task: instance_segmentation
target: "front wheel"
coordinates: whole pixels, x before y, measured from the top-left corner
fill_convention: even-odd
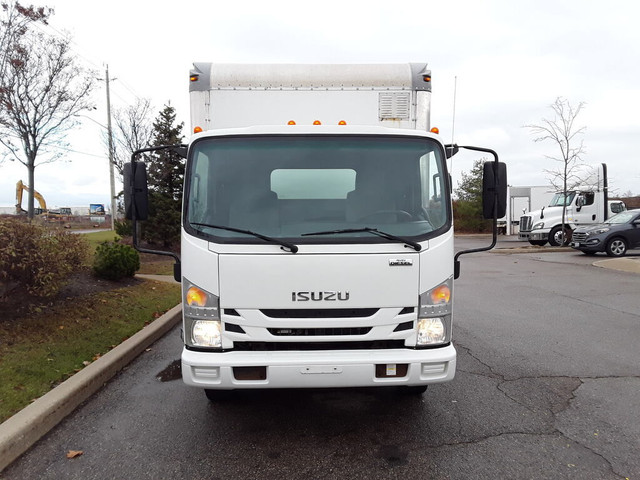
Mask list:
[[[624,239],[620,238],[613,238],[607,243],[606,250],[607,255],[613,257],[619,257],[624,256],[627,250],[627,245]]]
[[[543,246],[548,242],[545,240],[529,240],[529,243],[534,246]]]
[[[210,402],[224,402],[228,401],[232,399],[234,395],[235,390],[225,390],[209,389],[205,389],[205,394]]]
[[[571,239],[571,230],[565,227],[564,234],[562,230],[562,226],[555,226],[549,234],[549,242],[551,246],[564,246],[568,245],[568,244]]]
[[[426,392],[428,385],[421,385],[417,386],[405,386],[399,387],[402,394],[409,395],[413,395],[417,396],[421,395]]]

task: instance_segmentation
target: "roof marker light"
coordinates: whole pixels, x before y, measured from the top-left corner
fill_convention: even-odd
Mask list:
[[[439,129],[436,127],[432,127],[434,128],[431,128],[430,132],[435,134],[439,134]]]
[[[313,123],[313,125],[321,125],[321,121],[317,120],[316,119]]]
[[[294,120],[290,120],[288,123],[288,125],[296,125],[296,122]]]
[[[338,123],[338,125],[347,125],[347,122],[343,120],[340,120]]]
[[[200,133],[204,130],[199,126],[195,126],[193,130],[194,134],[196,133]]]

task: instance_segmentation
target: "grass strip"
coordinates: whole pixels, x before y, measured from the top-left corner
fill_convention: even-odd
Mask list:
[[[120,239],[121,237],[111,230],[102,230],[99,231],[82,234],[84,238],[86,238],[91,248],[90,252],[95,252],[97,246],[103,242],[107,241],[112,243],[116,239]]]
[[[42,311],[14,321],[0,323],[0,423],[6,419],[141,329],[146,325],[180,302],[180,286],[172,284],[148,281],[142,281],[136,285],[89,295],[80,298],[68,299]]]

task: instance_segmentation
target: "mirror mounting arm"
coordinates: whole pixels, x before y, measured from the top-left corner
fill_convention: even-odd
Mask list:
[[[445,145],[446,150],[454,154],[460,149],[464,149],[488,153],[493,156],[494,162],[487,162],[484,164],[483,187],[483,216],[487,219],[492,219],[492,242],[489,246],[465,250],[458,252],[454,258],[454,279],[459,278],[461,267],[459,257],[462,255],[486,251],[493,249],[497,243],[497,219],[503,217],[505,213],[507,180],[506,167],[504,163],[499,162],[498,155],[494,150],[480,147],[451,145]]]
[[[169,256],[175,259],[174,269],[174,279],[179,282],[181,281],[181,261],[179,256],[174,252],[149,249],[143,247],[139,244],[138,233],[138,217],[142,220],[146,219],[147,215],[147,204],[148,200],[146,170],[145,162],[139,162],[135,159],[143,153],[168,150],[186,159],[187,154],[187,145],[179,144],[181,145],[166,145],[141,149],[134,151],[131,156],[131,160],[129,164],[125,165],[125,183],[124,187],[125,195],[125,203],[126,217],[132,221],[132,238],[134,248],[141,253],[145,253]],[[141,208],[141,212],[137,211]]]

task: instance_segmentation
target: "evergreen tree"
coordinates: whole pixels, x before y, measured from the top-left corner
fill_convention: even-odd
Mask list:
[[[184,160],[179,156],[168,150],[155,152],[149,156],[148,171],[149,195],[149,217],[144,226],[143,236],[149,243],[160,244],[166,248],[178,245],[180,237],[180,225],[183,181],[184,175]],[[153,124],[153,142],[154,146],[181,144],[184,138],[182,134],[183,123],[175,124],[176,118],[175,109],[169,105],[165,105]]]
[[[459,182],[455,192],[457,199],[454,203],[454,216],[457,229],[462,231],[478,233],[489,231],[491,227],[491,222],[483,219],[482,196],[483,166],[486,159],[482,158],[475,161],[469,174],[462,172],[462,180]]]
[[[458,199],[464,201],[472,203],[481,207],[482,204],[482,188],[483,166],[486,159],[482,158],[482,159],[475,160],[472,168],[469,174],[463,172],[461,173],[462,179],[458,184],[455,192]]]

